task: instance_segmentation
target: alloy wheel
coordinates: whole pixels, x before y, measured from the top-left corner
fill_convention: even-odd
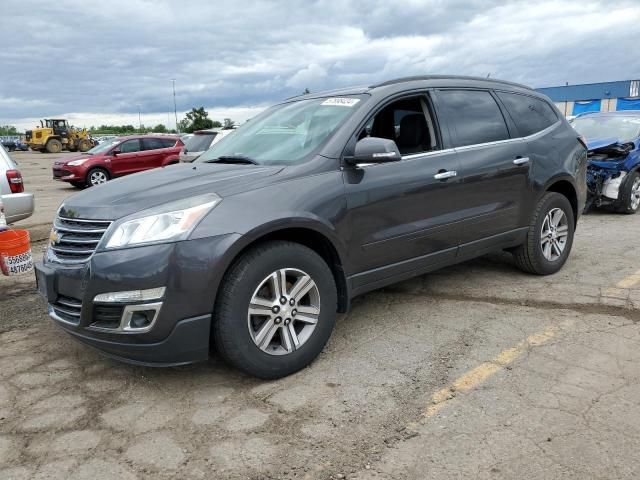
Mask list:
[[[253,294],[248,311],[248,326],[251,337],[256,346],[266,353],[272,355],[284,355],[289,354],[302,347],[311,336],[317,325],[320,313],[320,296],[318,288],[313,279],[306,273],[298,269],[290,268],[283,268],[272,273],[263,280]]]
[[[91,185],[97,185],[102,184],[107,182],[107,177],[105,173],[101,171],[96,171],[91,173],[90,177],[90,181]]]
[[[542,223],[540,244],[544,257],[549,261],[556,261],[561,257],[567,243],[569,232],[568,220],[563,210],[559,208],[553,208],[547,214]]]
[[[635,179],[631,189],[631,193],[630,206],[633,211],[637,210],[640,205],[640,177]]]

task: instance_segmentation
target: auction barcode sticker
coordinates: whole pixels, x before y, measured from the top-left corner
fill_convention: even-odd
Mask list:
[[[33,260],[31,251],[30,250],[26,252],[15,256],[3,256],[0,260],[3,273],[9,276],[18,275],[27,273],[33,270]]]
[[[337,106],[352,107],[358,103],[361,100],[356,98],[340,97],[332,97],[334,98],[329,98],[320,105],[327,106]]]

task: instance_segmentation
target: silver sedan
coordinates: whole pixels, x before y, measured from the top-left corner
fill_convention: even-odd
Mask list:
[[[28,193],[24,191],[23,179],[17,165],[11,158],[2,145],[0,145],[0,193],[2,197],[6,219],[8,224],[30,217],[33,213],[34,209],[34,197],[33,193]]]

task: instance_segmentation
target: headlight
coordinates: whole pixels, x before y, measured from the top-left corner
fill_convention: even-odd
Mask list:
[[[105,248],[116,248],[134,245],[182,240],[186,238],[205,215],[221,201],[220,197],[215,194],[204,195],[169,203],[138,213],[131,217],[124,218],[115,228],[110,235]]]
[[[67,163],[68,166],[79,166],[85,163],[88,159],[79,159]]]

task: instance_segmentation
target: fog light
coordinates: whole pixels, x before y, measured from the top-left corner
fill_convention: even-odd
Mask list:
[[[152,288],[154,289],[139,290],[115,292],[104,293],[98,295],[94,298],[94,302],[103,303],[120,303],[141,302],[161,299],[164,296],[166,288],[164,287]]]
[[[142,311],[137,311],[133,313],[129,322],[129,327],[133,329],[140,329],[148,327],[152,322],[156,314],[156,310],[144,310]]]

